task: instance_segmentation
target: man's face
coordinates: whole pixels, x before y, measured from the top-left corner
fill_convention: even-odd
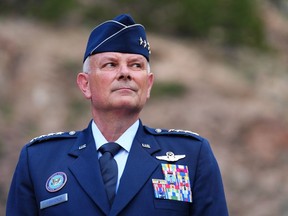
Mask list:
[[[106,53],[101,53],[90,56],[90,72],[87,74],[78,75],[78,84],[82,90],[86,98],[91,99],[94,112],[95,111],[119,111],[140,112],[150,95],[150,91],[152,86],[154,77],[152,73],[148,72],[148,64],[146,58],[141,55],[135,54],[128,54],[113,52],[104,52]],[[80,75],[85,80],[87,85],[84,92],[79,83],[79,79]]]

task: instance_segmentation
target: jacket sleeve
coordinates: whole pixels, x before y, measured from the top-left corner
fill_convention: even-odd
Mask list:
[[[10,189],[7,202],[6,209],[6,216],[34,216],[38,215],[37,204],[35,197],[32,180],[31,181],[29,168],[27,146],[25,146],[22,150],[20,154],[19,160],[15,170]]]
[[[210,216],[214,215],[221,216],[229,216],[228,211],[226,203],[223,185],[221,176],[219,168],[208,141],[204,139],[201,149],[199,153],[197,165],[196,176],[192,193],[193,198],[192,211],[191,215],[196,216]]]

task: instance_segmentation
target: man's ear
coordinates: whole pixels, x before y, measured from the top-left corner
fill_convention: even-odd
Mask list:
[[[89,82],[89,74],[82,72],[80,72],[77,76],[77,82],[78,86],[82,92],[86,99],[91,99],[91,94]]]
[[[153,73],[149,73],[148,76],[148,85],[147,98],[150,98],[150,95],[154,81],[154,74]]]

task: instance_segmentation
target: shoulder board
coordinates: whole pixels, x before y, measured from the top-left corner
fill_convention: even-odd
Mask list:
[[[71,138],[75,137],[76,132],[75,131],[72,131],[68,132],[61,132],[51,133],[44,135],[39,136],[32,139],[29,143],[29,145],[31,145],[35,143],[39,143],[45,141],[53,139],[62,138]]]
[[[176,129],[168,129],[152,128],[145,126],[144,126],[146,130],[150,133],[154,135],[173,135],[188,136],[193,137],[197,139],[202,140],[202,137],[198,134],[194,132],[186,130]]]

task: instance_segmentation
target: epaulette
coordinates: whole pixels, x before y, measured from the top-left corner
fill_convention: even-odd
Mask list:
[[[146,130],[150,133],[154,135],[175,135],[186,136],[193,137],[199,140],[200,140],[204,139],[197,133],[191,131],[178,129],[164,129],[156,128],[152,128],[145,126],[144,126]]]
[[[75,137],[76,131],[71,131],[69,132],[61,132],[51,133],[44,135],[39,136],[32,139],[29,143],[29,145],[36,144],[34,143],[39,143],[45,141],[53,139],[66,138],[71,138]]]

